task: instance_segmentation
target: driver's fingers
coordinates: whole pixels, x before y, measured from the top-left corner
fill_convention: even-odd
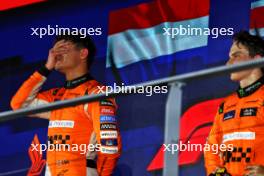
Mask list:
[[[64,43],[62,43],[55,47],[56,48],[64,48],[62,47],[67,48],[70,46],[70,43],[68,42]]]
[[[57,42],[54,44],[54,47],[56,47],[60,45],[65,42],[65,40],[61,40]]]
[[[57,52],[58,51],[66,51],[70,50],[66,47],[62,47],[58,48],[54,48],[53,51]]]
[[[52,52],[56,55],[60,55],[67,54],[67,51],[63,50],[60,50]]]
[[[54,46],[53,48],[57,49],[56,48],[64,47],[68,47],[70,43],[69,41],[62,40],[58,42],[57,42]]]

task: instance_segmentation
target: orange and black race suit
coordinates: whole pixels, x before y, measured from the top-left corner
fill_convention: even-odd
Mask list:
[[[46,176],[100,176],[107,176],[112,175],[113,170],[120,155],[121,149],[121,143],[120,134],[117,122],[116,112],[117,106],[113,98],[100,101],[93,102],[82,105],[79,105],[38,114],[36,116],[50,119],[49,120],[47,150],[47,157]],[[103,86],[96,81],[88,74],[73,80],[66,82],[64,87],[51,89],[43,92],[39,92],[49,72],[44,66],[38,71],[37,71],[27,80],[23,84],[12,99],[11,106],[14,110],[27,107],[34,107],[47,104],[52,102],[70,99],[87,95],[100,93]]]
[[[244,175],[246,166],[253,165],[264,165],[263,148],[264,150],[264,111],[263,113],[264,105],[264,76],[252,84],[244,88],[239,88],[236,92],[225,98],[223,102],[220,106],[217,114],[215,118],[213,126],[211,130],[207,141],[209,145],[217,144],[218,146],[222,144],[232,146],[231,150],[220,151],[216,154],[208,151],[205,152],[205,164],[208,175],[216,170],[217,167],[225,167],[232,176],[240,176]]]

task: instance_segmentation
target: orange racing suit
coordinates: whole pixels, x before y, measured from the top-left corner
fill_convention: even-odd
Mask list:
[[[48,134],[48,145],[51,146],[47,151],[47,157],[46,176],[101,176],[107,176],[111,175],[118,159],[120,155],[121,147],[121,141],[116,116],[116,112],[117,106],[113,98],[89,103],[83,105],[79,105],[38,114],[39,117],[48,117],[49,121]],[[11,106],[14,110],[17,109],[27,107],[33,107],[57,101],[70,99],[86,95],[100,93],[100,88],[97,87],[101,85],[88,74],[73,80],[66,82],[64,87],[53,89],[39,93],[39,91],[50,71],[43,67],[38,71],[37,71],[27,80],[23,84],[12,99]]]
[[[216,167],[225,167],[232,176],[240,176],[244,175],[246,166],[251,165],[264,165],[263,148],[264,150],[264,115],[263,110],[264,106],[264,76],[252,84],[244,88],[239,88],[236,92],[225,98],[223,102],[220,106],[217,114],[215,118],[214,123],[209,135],[207,142],[209,145],[218,144],[216,145],[225,144],[227,147],[229,144],[233,146],[230,150],[220,151],[216,154],[209,151],[205,151],[205,166],[207,171],[207,175],[215,171]]]

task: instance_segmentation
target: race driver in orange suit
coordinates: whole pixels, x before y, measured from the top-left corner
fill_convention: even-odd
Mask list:
[[[236,92],[226,97],[220,106],[217,114],[215,118],[214,123],[208,138],[208,144],[221,144],[232,145],[232,150],[220,151],[216,155],[209,151],[205,152],[205,164],[207,172],[207,175],[222,175],[220,174],[216,174],[224,168],[230,176],[264,176],[264,157],[263,153],[264,145],[264,80],[263,73],[261,68],[250,69],[231,73],[231,80],[238,82],[240,86]],[[234,35],[233,42],[229,54],[230,59],[228,60],[227,64],[234,64],[246,61],[263,58],[264,54],[264,42],[260,37],[251,35],[247,31],[242,31]]]
[[[47,150],[47,155],[46,176],[111,176],[121,152],[121,141],[117,123],[116,112],[117,106],[113,98],[71,107],[33,115],[39,117],[49,119],[48,136],[48,145],[56,146]],[[57,36],[54,46],[50,49],[47,61],[45,65],[37,71],[27,80],[23,84],[12,99],[11,105],[14,110],[21,108],[34,107],[57,101],[65,100],[92,94],[102,93],[103,86],[92,77],[89,73],[89,69],[92,63],[95,52],[95,46],[90,38],[81,38],[80,36],[68,35]],[[66,78],[66,82],[64,87],[55,88],[44,92],[40,92],[41,87],[45,82],[50,72],[54,69],[64,74]],[[87,151],[84,153],[82,148],[86,147]]]

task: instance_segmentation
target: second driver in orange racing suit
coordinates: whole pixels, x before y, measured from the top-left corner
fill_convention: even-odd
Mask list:
[[[218,175],[218,170],[225,168],[230,175],[235,176],[264,176],[264,159],[263,155],[264,143],[264,80],[263,73],[261,68],[255,68],[231,73],[231,80],[239,82],[240,86],[236,92],[225,98],[223,102],[220,106],[210,133],[208,139],[208,145],[219,144],[233,145],[232,150],[220,151],[217,155],[207,150],[205,153],[205,164],[207,172],[207,175]],[[233,43],[229,54],[230,58],[227,64],[233,64],[250,60],[263,58],[264,54],[264,42],[260,37],[251,35],[245,31],[241,31],[234,36]]]
[[[48,148],[47,153],[47,157],[46,176],[111,176],[121,152],[121,142],[120,135],[117,123],[116,112],[117,106],[113,98],[99,101],[93,102],[82,105],[78,105],[67,108],[60,109],[33,115],[39,117],[49,119],[48,136],[48,145],[53,145],[56,149]],[[65,100],[88,95],[100,93],[103,86],[89,75],[89,70],[95,51],[95,47],[90,38],[80,38],[80,36],[57,36],[54,47],[50,50],[47,63],[37,71],[27,80],[23,84],[12,99],[11,103],[12,109],[17,109],[27,107],[33,107],[42,105],[57,101]],[[67,80],[64,87],[51,89],[40,93],[39,91],[46,80],[48,75],[53,69],[57,70],[65,75]],[[84,152],[82,148],[86,147],[88,151]]]

